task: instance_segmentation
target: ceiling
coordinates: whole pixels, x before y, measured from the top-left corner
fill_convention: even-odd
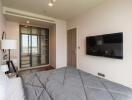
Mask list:
[[[97,5],[98,5],[104,1],[105,0],[56,0],[56,2],[55,2],[53,7],[49,7],[48,4],[50,0],[3,0],[3,4],[4,6],[16,9],[23,10],[38,14],[45,15],[52,17],[54,17],[60,19],[67,20],[75,17],[86,12],[87,11],[91,8],[96,6]]]

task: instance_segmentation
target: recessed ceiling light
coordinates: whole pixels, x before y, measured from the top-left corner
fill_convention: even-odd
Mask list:
[[[48,6],[52,7],[54,5],[52,4],[54,3],[50,2],[49,1]]]
[[[25,22],[28,24],[31,22],[28,20]]]

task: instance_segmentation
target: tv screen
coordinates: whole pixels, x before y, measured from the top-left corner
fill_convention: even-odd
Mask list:
[[[123,59],[123,32],[119,32],[121,33],[115,33],[103,35],[94,36],[86,37],[86,54],[89,55],[98,56],[102,56],[112,58]]]

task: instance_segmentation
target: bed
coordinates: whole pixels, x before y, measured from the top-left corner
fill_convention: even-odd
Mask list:
[[[6,94],[6,99],[4,100],[26,100],[24,92],[22,85],[22,83],[21,78],[11,78],[11,80],[10,78],[8,82],[9,86],[8,84]]]
[[[25,96],[25,100],[132,100],[132,89],[129,88],[119,84],[97,77],[93,75],[71,67],[66,67],[58,69],[42,72],[33,73],[31,74],[26,76],[22,76],[22,80],[24,91]]]

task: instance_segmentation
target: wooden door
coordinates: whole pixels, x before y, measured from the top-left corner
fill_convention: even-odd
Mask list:
[[[72,29],[71,29],[67,31],[67,65],[69,66],[76,67],[76,56],[77,58],[76,53],[76,28]]]

